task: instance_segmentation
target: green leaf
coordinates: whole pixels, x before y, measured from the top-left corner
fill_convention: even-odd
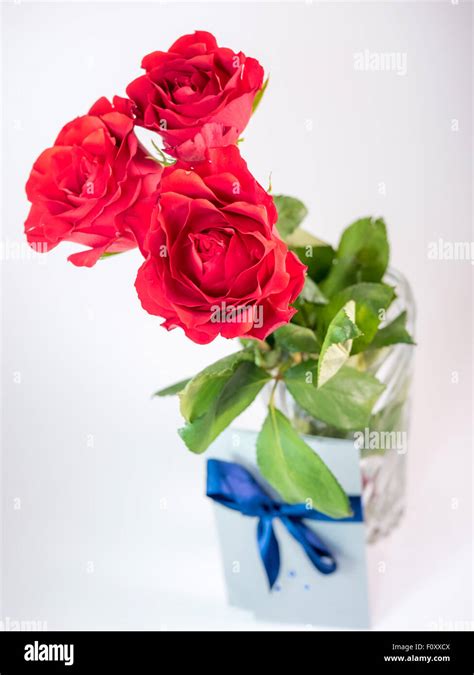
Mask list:
[[[322,340],[321,332],[326,330],[330,323],[343,306],[353,299],[356,304],[355,322],[362,334],[353,341],[351,353],[355,354],[367,349],[374,337],[387,309],[395,297],[394,289],[386,284],[376,283],[360,283],[346,288],[335,295],[325,307],[320,308],[319,317],[319,336]]]
[[[309,276],[306,276],[305,283],[303,288],[300,294],[294,303],[294,306],[297,312],[292,319],[292,323],[309,328],[312,330],[316,329],[318,316],[318,306],[327,304],[328,301],[322,293],[317,285]]]
[[[291,322],[294,324],[310,329],[314,331],[317,324],[318,313],[317,312],[318,306],[312,303],[307,302],[300,299],[297,299],[294,304],[295,309],[297,309],[297,313],[292,317]]]
[[[252,113],[254,113],[257,109],[262,99],[267,87],[269,83],[269,76],[268,76],[263,84],[262,88],[257,92],[254,98],[252,106]]]
[[[407,312],[405,310],[389,324],[378,331],[375,336],[370,345],[370,347],[376,349],[391,345],[398,343],[415,344],[413,339],[406,329]]]
[[[367,373],[358,371],[345,365],[329,380],[321,388],[316,388],[315,384],[317,380],[317,361],[309,360],[287,370],[284,377],[286,386],[297,403],[314,417],[330,425],[343,430],[356,430],[365,428],[369,423],[372,409],[385,387],[374,377]]]
[[[319,351],[319,344],[314,333],[311,329],[290,323],[277,329],[273,334],[277,346],[290,352],[298,352],[315,353]]]
[[[303,202],[297,198],[283,195],[276,195],[273,197],[278,213],[278,220],[276,226],[282,238],[285,239],[297,228],[308,213],[307,209]]]
[[[301,503],[311,499],[314,508],[334,518],[348,517],[351,513],[350,505],[347,496],[336,478],[319,456],[300,438],[287,418],[278,410],[270,406],[269,413],[257,440],[257,462],[262,475],[280,494],[287,503]]]
[[[350,300],[335,316],[330,323],[324,339],[320,354],[318,361],[317,372],[317,386],[321,387],[332,377],[336,374],[348,359],[351,351],[353,339],[358,337],[362,334],[354,322],[355,318],[356,306],[354,301]]]
[[[159,390],[153,394],[153,397],[162,397],[174,395],[179,394],[186,386],[190,382],[190,378],[183,380],[160,390]]]
[[[304,286],[298,298],[299,299],[313,304],[322,305],[326,305],[328,301],[321,291],[316,283],[307,275]]]
[[[262,388],[271,378],[265,371],[259,368],[253,362],[240,362],[233,371],[228,369],[226,376],[219,375],[215,377],[223,384],[214,390],[214,398],[209,398],[210,388],[206,389],[206,404],[204,412],[199,416],[195,416],[182,428],[177,431],[191,452],[200,453],[205,451],[212,442],[230,423],[250,405]]]
[[[111,252],[105,251],[100,257],[99,259],[101,260],[110,258],[110,257],[118,255],[124,252],[122,251]]]
[[[268,349],[268,345],[266,345],[265,341],[257,338],[238,338],[239,341],[244,348],[248,349],[258,347],[264,349]]]
[[[252,349],[253,355],[253,359],[256,365],[268,370],[276,367],[280,363],[281,357],[280,349],[272,349],[272,348],[267,340],[262,340],[254,338],[239,338],[239,340],[244,347]]]
[[[205,413],[207,409],[218,395],[239,364],[243,361],[252,361],[254,357],[252,351],[245,349],[227,356],[212,364],[193,377],[180,394],[180,407],[181,413],[186,420],[191,422]]]
[[[286,242],[290,248],[308,268],[308,276],[316,282],[321,281],[328,273],[331,268],[335,253],[333,248],[328,244],[320,240],[299,227],[286,238]]]
[[[330,297],[347,286],[364,281],[371,282],[378,282],[383,278],[388,264],[389,256],[389,246],[387,238],[386,227],[383,219],[377,219],[366,217],[353,223],[343,232],[334,262],[329,274],[322,285],[323,292]]]

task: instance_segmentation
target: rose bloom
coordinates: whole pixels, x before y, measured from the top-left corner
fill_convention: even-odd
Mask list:
[[[296,310],[290,306],[303,288],[306,268],[280,238],[275,227],[277,213],[272,199],[251,175],[236,146],[206,150],[206,159],[192,170],[181,162],[164,171],[159,201],[154,209],[145,245],[149,255],[137,274],[136,288],[143,307],[147,312],[166,318],[163,325],[169,330],[179,326],[191,340],[201,344],[209,343],[219,334],[227,338],[241,336],[263,339],[276,328],[289,322]]]
[[[206,147],[220,147],[234,144],[247,124],[252,112],[252,105],[256,94],[262,87],[264,71],[256,59],[247,57],[242,52],[236,53],[227,48],[218,47],[215,37],[208,32],[196,31],[177,40],[167,52],[157,51],[143,57],[142,66],[147,73],[134,81],[127,87],[127,94],[136,105],[135,111],[138,121],[146,127],[156,130],[164,139],[165,147],[171,155],[187,161],[202,160]]]
[[[41,251],[50,250],[62,241],[68,241],[89,246],[89,249],[69,256],[69,260],[79,266],[91,266],[105,253],[122,252],[142,243],[144,236],[142,212],[152,198],[162,175],[162,168],[152,160],[147,159],[134,134],[130,101],[116,97],[113,105],[105,98],[99,99],[92,107],[88,114],[75,119],[64,126],[52,147],[44,151],[35,162],[26,185],[27,196],[32,205],[24,227],[29,244]]]

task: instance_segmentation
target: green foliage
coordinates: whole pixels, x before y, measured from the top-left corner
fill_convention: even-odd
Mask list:
[[[304,204],[298,199],[293,197],[282,195],[275,195],[273,197],[278,214],[277,228],[282,238],[286,240],[289,235],[296,229],[307,215],[307,210]]]
[[[349,366],[345,365],[322,386],[317,389],[317,361],[309,360],[287,370],[284,376],[286,386],[297,403],[314,417],[330,425],[342,430],[358,430],[368,426],[373,407],[384,389],[384,385],[371,375],[364,372],[360,372]]]
[[[389,324],[386,326],[378,330],[370,345],[371,349],[376,349],[392,345],[398,343],[404,343],[412,345],[415,343],[412,337],[408,332],[406,328],[407,314],[405,310]]]
[[[355,322],[361,332],[360,336],[354,339],[351,352],[355,354],[366,349],[372,341],[382,320],[384,319],[386,311],[395,297],[394,288],[382,283],[369,283],[363,282],[343,289],[332,298],[329,303],[320,310],[318,331],[320,335],[324,334],[331,322],[339,311],[350,301],[354,301],[356,306],[355,315]]]
[[[269,83],[269,76],[268,76],[263,84],[262,88],[259,90],[255,96],[252,106],[252,113],[254,113],[257,109],[261,101]]]
[[[328,275],[320,287],[329,298],[348,286],[361,282],[379,282],[383,277],[387,268],[389,257],[389,246],[387,238],[386,227],[383,219],[376,219],[369,217],[356,221],[345,230],[341,238],[334,263]]]
[[[180,408],[182,416],[188,421],[193,421],[205,413],[225,384],[234,372],[238,364],[244,361],[253,361],[253,353],[249,350],[242,350],[225,357],[212,364],[196,375],[192,378],[180,394]]]
[[[321,350],[318,361],[317,372],[317,386],[320,387],[333,377],[349,358],[353,339],[360,336],[361,332],[355,323],[355,302],[351,299],[335,316],[331,321],[328,327]]]
[[[240,414],[250,405],[262,388],[270,379],[268,373],[251,362],[242,361],[237,363],[233,369],[227,369],[225,373],[208,377],[201,381],[201,385],[190,388],[186,395],[186,402],[184,406],[182,397],[181,402],[188,413],[186,425],[178,431],[187,446],[192,452],[203,453],[214,439]]]
[[[257,440],[257,461],[261,473],[288,503],[301,503],[309,500],[314,508],[334,518],[347,517],[351,512],[348,498],[336,478],[321,459],[300,437],[285,416],[271,405],[266,419]]]
[[[301,262],[308,267],[308,275],[313,281],[318,282],[324,278],[330,270],[332,265],[335,253],[333,248],[329,245],[315,237],[299,227],[286,238],[286,242],[291,250],[297,255]]]
[[[183,391],[186,386],[190,381],[190,378],[183,380],[176,383],[160,390],[159,390],[152,395],[155,397],[162,397],[174,395],[178,394]]]
[[[303,327],[290,323],[276,330],[273,335],[277,346],[289,352],[297,352],[314,353],[319,350],[319,344],[313,331],[308,328]]]
[[[317,305],[324,305],[328,304],[328,300],[321,291],[317,284],[307,275],[304,286],[300,294],[298,299],[310,303]]]

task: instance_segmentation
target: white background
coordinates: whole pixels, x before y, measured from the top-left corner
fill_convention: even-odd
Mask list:
[[[402,527],[379,551],[386,568],[377,629],[455,628],[472,619],[472,265],[466,261],[431,261],[426,254],[431,240],[471,241],[472,75],[472,5],[443,3],[136,3],[3,4],[3,245],[21,242],[27,207],[23,188],[34,158],[52,142],[63,124],[86,110],[101,95],[123,94],[126,84],[139,74],[140,57],[153,50],[167,48],[180,35],[200,28],[214,32],[220,44],[258,58],[272,78],[262,105],[247,129],[242,150],[254,174],[266,186],[271,172],[274,191],[300,196],[310,208],[307,228],[335,244],[343,227],[364,214],[383,214],[389,226],[393,262],[411,280],[418,306],[416,375],[410,443],[408,511]],[[178,331],[168,333],[141,309],[132,284],[141,258],[137,251],[102,262],[91,270],[74,268],[65,258],[75,247],[65,244],[46,256],[3,254],[3,606],[0,618],[46,620],[50,629],[273,628],[227,606],[211,505],[204,497],[203,459],[189,454],[175,433],[181,422],[176,399],[150,400],[152,391],[190,374],[235,348],[223,339],[204,347],[192,344]],[[407,54],[407,73],[355,71],[354,53],[364,51]],[[257,424],[265,411],[257,404],[245,423]]]

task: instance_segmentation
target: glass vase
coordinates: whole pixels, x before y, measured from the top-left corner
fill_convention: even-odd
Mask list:
[[[300,433],[320,436],[345,438],[357,444],[360,450],[360,462],[362,482],[362,495],[368,543],[372,543],[386,535],[399,523],[404,510],[406,486],[406,456],[408,448],[408,435],[410,404],[409,396],[413,370],[414,349],[412,345],[397,344],[392,346],[355,355],[350,358],[349,364],[374,375],[385,385],[385,389],[374,407],[369,427],[357,432],[344,432],[314,418],[296,403],[283,384],[279,384],[276,394],[277,405],[292,421],[294,426]],[[395,288],[396,298],[387,311],[381,327],[389,323],[403,311],[407,311],[407,331],[414,336],[415,306],[410,286],[404,276],[394,269],[389,269],[383,281]]]

